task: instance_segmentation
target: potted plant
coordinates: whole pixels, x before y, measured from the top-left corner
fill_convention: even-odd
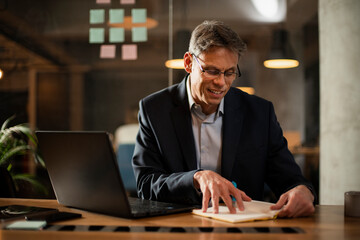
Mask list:
[[[45,166],[43,161],[37,150],[37,140],[36,136],[27,124],[21,124],[9,127],[10,122],[16,116],[12,116],[3,123],[0,130],[0,197],[16,197],[17,193],[19,190],[19,182],[28,183],[39,191],[46,193],[47,189],[37,180],[35,176],[28,173],[23,173],[15,170],[13,164],[14,160],[20,157],[27,157],[34,160],[38,164],[44,167]]]

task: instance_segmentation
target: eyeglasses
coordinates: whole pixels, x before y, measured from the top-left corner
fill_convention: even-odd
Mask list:
[[[231,81],[241,76],[241,72],[239,67],[237,64],[237,68],[238,72],[234,72],[233,70],[229,70],[222,72],[216,69],[208,69],[204,70],[201,65],[199,61],[195,55],[193,54],[192,54],[196,61],[202,73],[203,73],[205,77],[211,79],[211,78],[214,79],[218,77],[220,77],[221,74],[224,74],[224,78],[229,81]]]

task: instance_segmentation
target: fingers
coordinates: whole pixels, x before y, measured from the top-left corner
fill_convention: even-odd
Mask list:
[[[278,216],[280,217],[284,217],[293,218],[298,217],[307,216],[311,214],[316,210],[311,202],[303,202],[302,199],[299,199],[291,198],[289,201],[279,213]]]
[[[242,211],[246,208],[244,208],[243,200],[245,201],[249,201],[253,200],[242,191],[236,188],[235,188],[233,193],[230,195],[233,195],[236,200],[237,205],[239,210]]]
[[[282,195],[277,203],[270,208],[273,210],[278,210],[282,207],[284,208],[279,212],[278,217],[287,217],[291,218],[296,217],[307,216],[314,213],[315,209],[313,203],[314,198],[312,194],[309,189],[308,190],[306,186],[300,185],[292,189]]]
[[[229,181],[222,177],[218,174],[214,172],[205,170],[203,171],[199,171],[194,174],[194,186],[198,189],[200,189],[203,195],[202,202],[202,211],[206,212],[209,206],[209,201],[211,201],[214,213],[219,213],[219,203],[220,197],[224,202],[232,214],[236,212],[231,196],[235,197],[239,210],[244,210],[244,208],[242,200],[249,201],[252,199],[245,194],[245,193],[234,187],[234,185]]]
[[[271,206],[270,209],[273,210],[278,210],[282,208],[287,202],[287,195],[283,194],[279,199],[276,204]]]
[[[213,195],[211,199],[213,208],[213,213],[218,213],[219,211],[219,197],[217,195]]]
[[[229,196],[231,195],[226,195],[223,197],[222,198],[224,202],[228,208],[231,214],[232,213],[236,213],[236,209],[233,205],[233,202],[231,197]]]
[[[252,200],[250,196],[249,198],[248,194],[247,196],[245,192],[241,191],[240,190],[242,198],[244,201],[251,201]]]
[[[207,211],[208,205],[210,198],[210,193],[207,189],[204,193],[203,191],[202,206],[202,211],[205,212]]]

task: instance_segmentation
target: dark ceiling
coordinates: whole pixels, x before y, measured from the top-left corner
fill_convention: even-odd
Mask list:
[[[99,45],[89,44],[88,36],[89,32],[89,9],[100,7],[94,1],[74,0],[59,0],[55,1],[41,0],[34,1],[26,0],[16,0],[6,1],[2,0],[0,4],[0,66],[5,69],[18,67],[51,65],[60,66],[79,66],[83,68],[96,69],[130,68],[134,66],[133,62],[128,62],[117,59],[104,62],[98,58]],[[260,53],[267,50],[272,30],[276,28],[282,27],[294,32],[301,30],[304,25],[312,21],[317,15],[317,1],[311,0],[299,0],[279,1],[287,4],[287,14],[282,22],[271,22],[260,18],[251,0],[198,0],[194,1],[186,0],[173,0],[173,32],[175,37],[177,30],[184,29],[191,30],[205,19],[219,19],[224,21],[237,31],[241,37],[245,39],[249,46]],[[169,1],[161,0],[137,0],[135,6],[131,5],[125,7],[125,11],[130,11],[131,7],[146,8],[148,16],[158,21],[157,27],[148,30],[148,42],[138,44],[139,58],[135,65],[147,68],[163,68],[163,63],[168,57],[169,33]],[[121,7],[118,1],[112,1],[112,4],[105,7]]]

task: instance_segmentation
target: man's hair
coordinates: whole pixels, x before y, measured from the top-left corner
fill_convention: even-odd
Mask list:
[[[224,47],[235,53],[240,57],[246,49],[246,45],[236,32],[231,29],[231,28],[220,21],[212,20],[210,21],[206,20],[195,28],[192,33],[189,45],[189,52],[197,56],[203,52],[207,52],[213,47]]]

